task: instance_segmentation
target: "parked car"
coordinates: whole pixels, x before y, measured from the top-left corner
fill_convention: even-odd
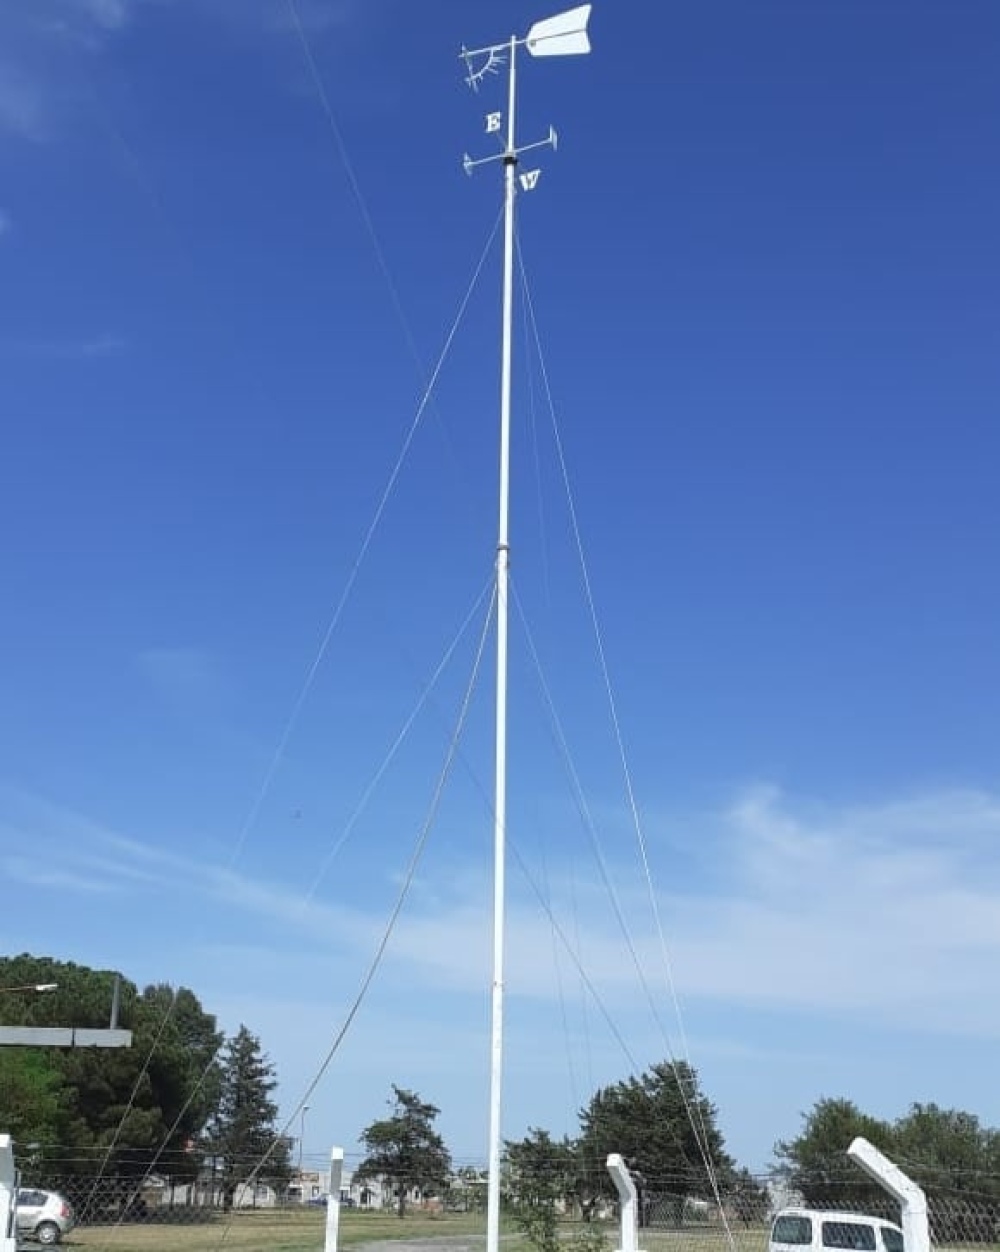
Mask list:
[[[775,1216],[770,1235],[769,1252],[904,1252],[904,1241],[902,1231],[898,1225],[880,1218],[856,1213],[789,1208],[781,1211]]]
[[[76,1224],[74,1212],[68,1201],[58,1193],[27,1188],[22,1188],[17,1191],[16,1204],[16,1217],[18,1233],[46,1245],[58,1243]]]

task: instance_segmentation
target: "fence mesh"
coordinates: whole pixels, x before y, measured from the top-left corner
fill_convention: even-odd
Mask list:
[[[78,1227],[204,1224],[234,1215],[265,1211],[290,1223],[325,1207],[330,1182],[322,1160],[310,1161],[278,1178],[255,1173],[256,1161],[234,1162],[227,1168],[212,1160],[172,1175],[155,1169],[124,1174],[101,1173],[99,1161],[68,1160],[51,1150],[20,1161],[22,1192],[57,1192],[72,1205]],[[758,1174],[716,1200],[709,1189],[667,1178],[639,1178],[640,1248],[651,1252],[767,1252],[769,1225],[779,1209],[797,1206],[868,1214],[900,1223],[900,1208],[889,1196],[856,1174],[846,1173],[810,1187],[808,1198],[795,1193],[780,1175]],[[1000,1177],[954,1174],[920,1180],[927,1196],[932,1244],[938,1249],[1000,1250]],[[603,1233],[608,1249],[618,1245],[618,1209],[609,1179],[595,1176],[589,1193],[570,1192],[557,1203],[562,1238],[571,1242],[585,1232],[592,1244]],[[470,1232],[485,1208],[485,1174],[469,1165],[458,1171],[442,1194],[424,1194],[418,1186],[407,1190],[407,1212],[438,1218],[444,1230],[450,1220],[464,1219]],[[344,1205],[360,1219],[395,1209],[399,1199],[394,1189],[375,1180],[358,1181],[347,1163],[341,1193]],[[508,1212],[516,1206],[516,1196],[506,1196]]]

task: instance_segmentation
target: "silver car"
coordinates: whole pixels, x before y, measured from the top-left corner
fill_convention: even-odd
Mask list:
[[[20,1188],[17,1193],[16,1204],[16,1216],[18,1233],[46,1245],[55,1244],[76,1225],[73,1209],[67,1200],[57,1193],[29,1188]]]

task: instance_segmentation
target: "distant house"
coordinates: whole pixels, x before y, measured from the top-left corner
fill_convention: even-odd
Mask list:
[[[801,1192],[790,1186],[785,1180],[777,1178],[767,1180],[766,1189],[768,1195],[769,1209],[771,1215],[784,1208],[801,1206],[805,1203]]]
[[[239,1184],[236,1188],[233,1199],[233,1207],[238,1209],[255,1208],[274,1208],[281,1202],[281,1193],[268,1184],[261,1182]]]
[[[300,1170],[293,1170],[287,1189],[288,1202],[304,1204],[324,1199],[330,1194],[330,1170],[304,1169]]]
[[[345,1169],[341,1178],[340,1197],[341,1203],[357,1209],[370,1210],[392,1209],[397,1202],[395,1191],[383,1177],[357,1179],[352,1171]],[[331,1178],[330,1169],[294,1169],[283,1201],[292,1204],[307,1204],[311,1202],[324,1201],[329,1197]],[[438,1211],[444,1206],[439,1196],[425,1197],[420,1188],[410,1188],[406,1194],[407,1206],[428,1211]],[[263,1196],[238,1205],[243,1208],[255,1203],[258,1208],[282,1201],[280,1196],[270,1200]]]

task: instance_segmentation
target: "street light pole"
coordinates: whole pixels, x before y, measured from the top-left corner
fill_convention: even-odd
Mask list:
[[[300,1129],[298,1159],[298,1173],[300,1193],[300,1203],[305,1204],[305,1193],[303,1175],[304,1132],[306,1115],[309,1110],[310,1106],[306,1104],[302,1106],[300,1113]]]
[[[118,1029],[113,1015],[112,1027],[105,1029],[70,1027],[0,1026],[0,1046],[56,1047],[63,1048],[86,1047],[119,1048],[132,1046],[132,1031]],[[0,994],[23,993],[50,993],[59,990],[59,983],[36,983],[14,986],[0,987]]]

